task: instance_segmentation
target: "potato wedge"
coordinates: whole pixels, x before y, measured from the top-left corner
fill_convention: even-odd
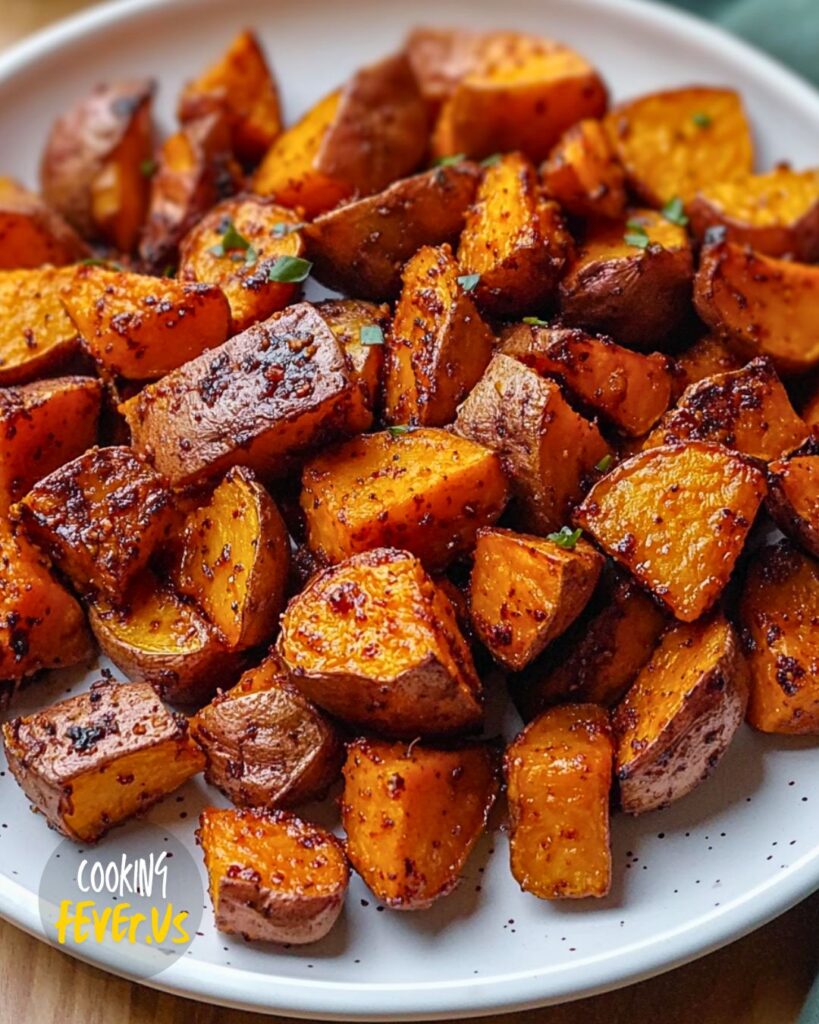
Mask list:
[[[478,534],[470,583],[470,602],[471,618],[477,634],[496,660],[509,669],[520,670],[532,661],[578,617],[592,596],[603,565],[603,559],[592,546],[580,539],[572,548],[562,547],[552,539],[542,539],[495,527],[481,529]]]
[[[346,849],[352,865],[383,906],[398,910],[424,910],[454,889],[470,852],[484,830],[499,789],[497,762],[491,747],[477,744],[453,749],[437,749],[417,744],[394,743],[373,739],[359,739],[349,745],[344,771],[345,785],[341,803],[342,823],[347,834]]]
[[[765,476],[750,460],[719,445],[693,441],[686,444],[663,446],[642,452],[622,463],[595,485],[575,512],[573,521],[589,532],[601,547],[655,594],[677,619],[691,623],[710,609],[727,583],[766,491]]]
[[[80,267],[61,293],[64,306],[103,375],[139,381],[158,379],[207,350],[223,344],[231,332],[231,314],[227,299],[217,286],[206,284],[184,284],[178,281],[89,266]]]
[[[220,693],[191,719],[191,733],[206,756],[205,778],[210,784],[216,786],[237,806],[267,808],[290,807],[324,796],[329,785],[339,776],[345,751],[337,727],[290,683],[288,674],[275,655],[270,655],[261,665],[244,673],[236,685],[224,693]]]
[[[495,339],[492,330],[481,318],[470,291],[466,288],[449,246],[445,244],[438,247],[424,247],[406,264],[403,276],[403,288],[387,343],[384,389],[384,418],[388,423],[439,427],[452,423],[458,406],[481,377],[491,357]]]
[[[602,122],[592,119],[584,119],[571,127],[561,138],[550,154],[541,171],[541,179],[548,195],[559,203],[565,210],[577,216],[620,218],[624,212],[627,200],[624,173]]]
[[[1,727],[10,770],[32,804],[43,814],[50,826],[78,843],[93,844],[113,827],[145,811],[203,769],[204,757],[191,739],[185,719],[166,710],[151,687],[141,683],[116,684],[104,679],[92,685],[91,689],[26,717],[13,719]]]
[[[536,370],[541,376],[555,376],[588,407],[598,413],[621,432],[632,437],[642,436],[656,423],[670,404],[674,380],[672,366],[666,357],[657,353],[643,355],[617,345],[610,338],[593,336],[577,329],[518,324],[503,332],[499,351],[520,361]]]
[[[487,448],[441,430],[429,428],[394,430],[361,436],[313,458],[303,469],[301,505],[305,515],[309,548],[323,560],[336,563],[353,554],[376,547],[400,545],[419,557],[429,571],[438,571],[474,546],[478,528],[497,521],[508,500],[508,487],[498,456]]]
[[[496,353],[481,380],[460,407],[454,426],[455,433],[494,450],[499,454],[511,481],[521,525],[530,532],[541,534],[559,529],[567,522],[571,505],[581,497],[585,478],[610,450],[595,424],[575,413],[564,399],[557,383],[540,377],[535,371],[506,355]]]
[[[468,645],[459,632],[452,604],[409,552],[388,548],[379,548],[356,555],[314,577],[302,592],[292,599],[283,617],[277,649],[291,675],[292,681],[309,699],[344,721],[392,736],[409,738],[462,732],[479,726],[482,720],[481,687]]]
[[[179,279],[190,282],[205,282],[219,286],[228,299],[235,333],[242,331],[298,300],[303,271],[309,272],[309,264],[292,266],[296,274],[289,273],[288,262],[303,257],[304,247],[298,214],[258,197],[240,196],[226,200],[211,209],[183,239],[180,248]]]
[[[143,171],[153,152],[151,110],[154,87],[150,80],[133,80],[100,85],[80,100],[52,126],[42,158],[40,173],[42,193],[46,202],[59,213],[85,238],[100,238],[122,252],[130,252],[136,245],[147,211],[151,181]]]
[[[689,311],[693,276],[693,258],[685,229],[648,210],[631,210],[623,220],[593,222],[588,225],[586,236],[560,285],[560,313],[566,323],[610,335],[623,345],[649,351],[679,329]]]
[[[814,386],[813,390],[802,407],[802,417],[813,430],[814,436],[819,436],[819,403],[819,387]]]
[[[613,722],[616,738],[616,767],[622,809],[632,815],[659,809],[687,795],[714,771],[743,720],[748,700],[747,670],[738,641],[729,622],[720,614],[691,623],[677,624],[670,628],[614,713]]]
[[[72,263],[90,255],[90,251],[82,239],[58,213],[50,209],[42,199],[11,178],[0,177],[0,270],[25,269],[37,268],[45,264],[60,266]]]
[[[452,95],[460,81],[472,68],[479,59],[481,47],[486,43],[487,35],[458,28],[452,29],[426,26],[414,29],[408,34],[404,47],[420,89],[431,113],[437,113],[442,102]]]
[[[815,443],[808,454],[796,453],[788,458],[770,463],[768,470],[768,488],[767,509],[781,530],[809,552],[819,559],[819,447]]]
[[[593,704],[571,704],[547,711],[525,728],[507,750],[505,759],[510,819],[510,849],[511,871],[523,890],[545,900],[607,896],[611,882],[611,858],[609,834],[609,796],[611,787],[613,747],[607,711]]]
[[[695,280],[694,299],[697,311],[703,320],[749,358],[759,355],[771,357],[779,373],[800,373],[819,366],[819,335],[815,328],[815,310],[819,286],[819,267],[759,255],[736,243],[723,242],[704,247]]]
[[[241,935],[244,939],[293,944],[306,944],[320,940],[329,932],[341,912],[349,880],[349,867],[340,842],[328,831],[281,810],[241,809],[220,809],[208,807],[201,813],[197,839],[203,850],[216,926],[223,933]]]
[[[675,391],[678,396],[688,387],[703,379],[741,369],[745,362],[731,346],[717,334],[708,334],[701,338],[688,348],[676,356],[674,360],[676,371],[676,384]]]
[[[753,142],[740,97],[734,90],[704,87],[684,87],[645,95],[619,105],[607,115],[606,126],[615,150],[625,169],[629,185],[647,205],[659,208],[676,196],[686,202],[701,188],[706,188],[714,182],[724,182],[750,173],[753,169]]]
[[[396,182],[378,194],[352,200],[316,218],[304,231],[308,255],[314,264],[314,277],[329,288],[377,301],[395,299],[401,290],[401,273],[405,263],[424,245],[455,244],[463,227],[467,208],[474,198],[479,179],[474,164],[463,162],[436,168]]]

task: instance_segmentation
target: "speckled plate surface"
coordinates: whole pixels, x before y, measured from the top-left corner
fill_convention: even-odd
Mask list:
[[[326,941],[303,950],[254,947],[216,935],[208,920],[186,956],[150,984],[208,1001],[304,1017],[390,1021],[476,1015],[576,998],[641,979],[714,949],[780,913],[819,886],[819,746],[806,740],[764,738],[744,729],[712,780],[673,808],[634,821],[618,815],[613,826],[615,884],[606,901],[550,906],[520,892],[508,871],[506,841],[499,822],[472,857],[458,891],[424,914],[384,913],[355,878],[343,917]],[[761,167],[787,156],[796,165],[819,164],[819,95],[765,58],[707,26],[663,7],[625,0],[509,0],[500,8],[489,0],[416,0],[408,7],[382,0],[299,0],[147,0],[127,0],[91,11],[40,35],[0,57],[0,149],[3,171],[34,182],[39,152],[48,124],[65,103],[103,77],[152,74],[160,80],[159,114],[169,125],[178,86],[218,52],[243,24],[257,27],[273,59],[291,116],[302,110],[359,64],[394,47],[412,22],[530,28],[572,43],[600,66],[618,98],[652,88],[694,82],[728,83],[742,90],[754,124]],[[36,895],[40,872],[57,841],[5,772],[0,777],[0,913],[35,934],[40,934]],[[195,781],[150,813],[192,848],[194,823],[203,803],[219,797]],[[24,693],[18,711],[25,712],[84,687],[96,676],[73,673],[35,684]],[[108,836],[112,850],[126,848],[137,822]]]

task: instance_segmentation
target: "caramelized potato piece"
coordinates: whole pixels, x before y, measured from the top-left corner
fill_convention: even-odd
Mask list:
[[[549,710],[525,728],[507,750],[505,758],[509,805],[511,871],[523,890],[543,899],[570,899],[607,896],[611,882],[611,860],[609,830],[609,797],[612,779],[612,742],[607,711],[595,705],[571,704]]]
[[[382,905],[398,910],[423,910],[454,889],[470,853],[486,826],[488,816],[499,791],[495,753],[484,744],[441,750],[417,744],[393,743],[375,739],[359,739],[349,745],[344,771],[345,784],[341,807],[342,821],[347,835],[346,850],[352,864]]]
[[[540,534],[559,529],[566,523],[571,505],[581,497],[584,479],[610,450],[595,424],[574,412],[563,397],[557,383],[540,377],[535,371],[506,355],[496,353],[481,380],[460,407],[454,427],[456,433],[494,450],[499,454],[510,478],[522,525],[532,532]]]
[[[560,285],[560,313],[566,323],[610,335],[622,344],[641,349],[648,349],[668,338],[680,325],[689,312],[693,274],[693,258],[685,229],[648,210],[635,210],[620,220],[595,222],[588,225],[586,236]]]
[[[431,572],[439,570],[473,547],[478,529],[497,520],[507,503],[508,489],[498,456],[486,448],[441,430],[428,428],[405,431],[395,430],[360,436],[312,459],[303,469],[301,505],[306,518],[308,545],[322,559],[335,563],[354,553],[381,546],[400,545],[417,556]]]
[[[109,270],[96,266],[84,266],[77,270],[75,276],[62,291],[63,303],[76,328],[104,375],[140,381],[159,378],[211,348],[221,345],[231,333],[231,316],[227,299],[218,287],[209,284],[191,285],[168,279]]]
[[[313,702],[344,721],[388,735],[408,738],[461,732],[479,726],[482,719],[481,688],[468,645],[459,632],[452,604],[409,552],[388,548],[380,548],[357,555],[315,576],[304,590],[292,599],[284,615],[277,648],[295,684]]]
[[[572,126],[561,138],[541,170],[542,181],[548,195],[559,202],[564,209],[577,216],[619,218],[624,212],[626,204],[624,173],[603,124],[599,120],[585,119]]]
[[[734,630],[721,614],[691,623],[677,624],[669,629],[613,715],[616,738],[616,766],[622,810],[633,815],[659,809],[688,794],[710,775],[720,761],[744,717],[748,699],[747,670]]]
[[[328,300],[315,304],[316,310],[341,345],[358,394],[353,399],[354,410],[349,419],[350,431],[363,432],[372,426],[374,414],[380,403],[384,358],[385,341],[390,324],[390,308],[386,305],[378,306],[369,302],[352,299]]]
[[[796,453],[787,459],[770,463],[768,470],[768,480],[769,490],[767,502],[768,511],[782,530],[810,553],[819,559],[819,447],[815,446],[807,454]]]
[[[487,43],[487,35],[464,30],[434,27],[418,27],[408,34],[404,47],[423,96],[433,114],[437,113],[442,102],[452,95],[460,81],[473,67],[480,58],[481,47]]]
[[[814,437],[819,435],[819,431],[815,428],[819,427],[819,387],[815,387],[811,395],[805,404],[802,409],[802,415],[807,424],[813,428]]]
[[[14,388],[0,389],[0,433],[4,439],[0,452],[0,511],[6,511],[11,504],[19,500],[41,479],[63,464],[77,457],[96,443],[102,391],[99,381],[86,377],[65,377],[34,382]]]
[[[717,445],[694,441],[685,444],[664,446],[641,452],[618,466],[595,485],[573,516],[576,523],[591,534],[598,544],[655,594],[676,618],[689,623],[699,618],[712,606],[727,583],[766,491],[765,477],[749,459]]]
[[[293,944],[304,944],[318,941],[328,933],[341,912],[349,879],[349,868],[341,844],[331,833],[282,810],[242,809],[220,809],[209,807],[202,811],[197,839],[203,850],[216,926],[223,933],[241,935],[244,939]]]
[[[388,341],[384,397],[384,417],[388,423],[439,427],[452,423],[458,406],[481,377],[491,357],[495,338],[489,326],[481,319],[470,292],[466,289],[449,245],[424,247],[407,263],[403,276],[403,288]]]
[[[685,87],[645,95],[619,105],[607,117],[606,126],[618,156],[625,169],[629,185],[647,205],[659,208],[676,196],[687,202],[701,188],[706,188],[714,182],[724,182],[750,173],[753,168],[753,148],[750,130],[738,93],[730,89],[699,87]]]
[[[789,256],[807,263],[819,260],[819,170],[798,172],[786,167],[778,167],[772,172],[723,181],[715,180],[705,183],[687,206],[692,232],[701,241],[710,227],[725,228],[725,239],[738,244],[747,245],[759,253],[775,257]]]
[[[696,277],[694,296],[697,312],[708,325],[728,339],[738,350],[749,358],[759,355],[769,356],[781,373],[800,373],[819,365],[819,334],[815,326],[815,312],[819,287],[819,267],[758,255],[745,247],[730,241],[704,247]]]
[[[592,336],[580,330],[519,324],[504,332],[499,351],[517,359],[536,370],[541,376],[555,376],[587,406],[600,414],[621,432],[632,437],[642,436],[654,425],[670,404],[674,379],[670,363],[666,357],[657,353],[643,355],[617,345],[609,338]]]
[[[464,223],[466,212],[475,195],[478,179],[475,165],[460,163],[436,168],[396,182],[378,194],[352,200],[320,216],[304,229],[309,258],[314,261],[314,277],[327,287],[373,300],[391,300],[399,295],[403,265],[423,246],[447,243],[456,244]]]
[[[743,368],[744,361],[722,338],[715,334],[708,334],[675,357],[676,380],[676,391],[680,394],[689,386],[701,380]]]
[[[207,761],[205,772],[206,781],[218,787],[236,806],[273,808],[294,806],[324,796],[328,787],[339,776],[343,759],[343,747],[337,728],[290,683],[288,674],[276,657],[271,654],[261,665],[244,673],[236,685],[224,693],[220,693],[191,719],[192,735],[204,752]]]
[[[185,125],[216,108],[226,115],[231,128],[232,146],[238,158],[247,163],[257,162],[281,133],[282,125],[278,89],[258,40],[252,31],[244,30],[238,33],[220,59],[196,79],[185,86],[179,98],[178,111],[179,120]]]
[[[298,216],[292,211],[257,197],[242,196],[228,199],[212,208],[185,237],[181,243],[179,276],[183,281],[211,283],[222,289],[230,305],[234,332],[240,332],[297,301],[301,288],[299,280],[288,279],[280,260],[301,259],[305,250]]]
[[[89,255],[90,251],[84,242],[60,215],[49,208],[41,198],[10,178],[0,177],[0,270],[37,268],[45,264],[60,266],[75,262]]]
[[[44,199],[86,238],[100,238],[122,252],[130,252],[135,246],[145,218],[149,199],[150,181],[143,169],[153,156],[151,106],[154,87],[150,80],[135,80],[99,85],[53,124],[41,161],[41,186]]]
[[[592,546],[580,539],[572,548],[564,548],[552,540],[523,535],[501,528],[484,528],[479,530],[470,585],[471,618],[477,634],[498,662],[510,669],[519,670],[528,664],[572,624],[590,600],[602,569],[603,559]]]
[[[92,448],[53,472],[37,484],[14,510],[30,539],[47,552],[58,568],[82,591],[98,592],[115,601],[121,600],[129,582],[145,567],[152,554],[169,535],[174,521],[173,496],[166,480],[127,447]]]

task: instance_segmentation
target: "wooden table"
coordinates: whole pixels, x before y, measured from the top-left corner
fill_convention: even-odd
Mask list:
[[[654,1024],[793,1024],[819,963],[819,892],[782,918],[748,937],[704,959],[660,977],[614,993],[555,1008],[484,1018],[490,1024]],[[0,922],[0,1021],[33,1024],[59,1020],[63,1024],[216,1024],[260,1024],[270,1018],[255,1014],[208,1007],[111,977],[35,940],[4,922]],[[88,0],[2,0],[0,19],[0,47],[76,9],[88,5]]]

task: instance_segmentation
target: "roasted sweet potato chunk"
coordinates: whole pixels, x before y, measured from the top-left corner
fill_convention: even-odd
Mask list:
[[[470,585],[470,605],[472,621],[478,635],[497,661],[510,669],[519,670],[529,663],[573,623],[592,596],[604,561],[592,546],[581,540],[571,548],[562,547],[553,540],[518,534],[506,529],[484,528],[479,530]]]
[[[506,752],[506,770],[510,819],[511,872],[524,890],[544,900],[607,896],[611,881],[611,858],[609,838],[609,794],[611,789],[613,748],[607,711],[595,705],[571,704],[547,711],[523,730]]]
[[[100,680],[87,691],[24,718],[16,718],[3,725],[3,738],[10,770],[32,803],[45,817],[50,826],[79,843],[94,843],[113,827],[149,808],[203,769],[204,757],[190,738],[185,719],[166,710],[151,687],[140,683],[120,684]]]
[[[623,214],[626,203],[624,173],[603,124],[599,120],[585,119],[571,127],[562,137],[551,153],[541,172],[543,183],[548,195],[559,202],[564,209],[577,216],[597,216],[617,218]]]
[[[349,880],[349,868],[342,846],[332,834],[285,811],[218,809],[210,807],[202,811],[197,838],[203,850],[216,926],[220,932],[242,935],[245,939],[292,944],[306,944],[323,938],[332,927],[341,912]]]
[[[49,208],[41,198],[12,179],[0,177],[0,270],[37,268],[45,264],[60,266],[72,263],[89,255],[89,250],[83,241],[61,216]]]
[[[728,345],[725,340],[715,334],[708,334],[675,357],[676,377],[676,392],[680,394],[689,386],[701,380],[740,369],[744,365],[744,361],[735,350]]]
[[[566,523],[572,503],[581,498],[584,479],[610,450],[595,424],[576,414],[564,399],[556,382],[542,378],[533,370],[509,356],[496,354],[483,377],[459,409],[454,428],[456,433],[495,450],[499,454],[511,480],[521,522],[524,528],[539,534],[558,529]]]
[[[355,553],[379,546],[399,545],[416,554],[430,571],[438,570],[473,547],[479,527],[496,522],[506,503],[509,491],[499,458],[487,448],[440,430],[429,428],[405,431],[397,429],[359,437],[312,459],[304,468],[301,504],[307,523],[309,547],[322,558],[335,563]]]
[[[749,357],[763,355],[770,356],[780,373],[798,373],[819,366],[819,335],[815,327],[815,312],[819,287],[819,267],[759,255],[747,248],[730,241],[704,247],[696,279],[694,296],[697,312],[708,325],[728,339],[742,353]]]
[[[646,95],[621,104],[608,115],[606,123],[613,145],[626,171],[629,185],[650,206],[661,207],[675,196],[687,202],[701,188],[750,173],[753,168],[753,148],[750,130],[739,95],[734,90],[703,87],[686,87]]]
[[[346,849],[352,865],[382,904],[395,910],[422,910],[453,890],[470,853],[482,833],[499,788],[496,758],[492,748],[478,744],[456,749],[437,749],[417,744],[394,743],[373,739],[360,739],[349,745],[344,771],[345,785],[342,800],[342,822],[347,835]]]
[[[767,502],[768,511],[782,530],[814,556],[819,558],[819,447],[815,443],[805,455],[797,452],[790,458],[770,463],[768,471],[769,492]]]
[[[480,681],[475,672],[469,647],[460,633],[452,605],[410,552],[380,548],[357,555],[315,576],[304,591],[292,599],[284,615],[277,648],[298,688],[310,699],[342,720],[389,735],[409,738],[459,732],[479,726],[482,718]]]
[[[525,157],[518,153],[509,153],[487,168],[478,190],[475,204],[468,211],[458,250],[458,259],[465,277],[478,276],[473,291],[478,304],[492,314],[500,316],[518,315],[540,309],[549,303],[571,250],[572,240],[565,227],[559,207],[540,195],[535,169]]]
[[[670,404],[674,378],[671,365],[666,357],[657,353],[643,355],[617,345],[609,338],[592,336],[581,330],[518,324],[504,332],[499,351],[528,365],[544,376],[555,376],[587,406],[597,412],[624,434],[635,437],[643,435],[654,425]]]
[[[491,357],[495,338],[489,326],[482,320],[448,245],[424,247],[406,264],[403,277],[403,288],[388,341],[384,396],[384,416],[388,423],[439,427],[452,423],[458,406],[481,377]]]
[[[677,624],[669,629],[613,715],[616,738],[616,766],[622,809],[631,815],[656,810],[688,794],[710,775],[721,759],[743,720],[748,699],[747,670],[734,630],[721,614],[691,623]]]
[[[697,619],[712,607],[728,580],[766,490],[764,475],[751,461],[718,445],[697,442],[653,448],[632,457],[596,483],[573,517],[609,553],[655,594],[676,618],[688,623]]]
[[[750,674],[750,700],[748,708],[748,722],[757,730],[772,733],[801,734],[819,732],[819,568],[819,563],[784,540],[763,550],[750,565],[743,589],[740,610]]]

